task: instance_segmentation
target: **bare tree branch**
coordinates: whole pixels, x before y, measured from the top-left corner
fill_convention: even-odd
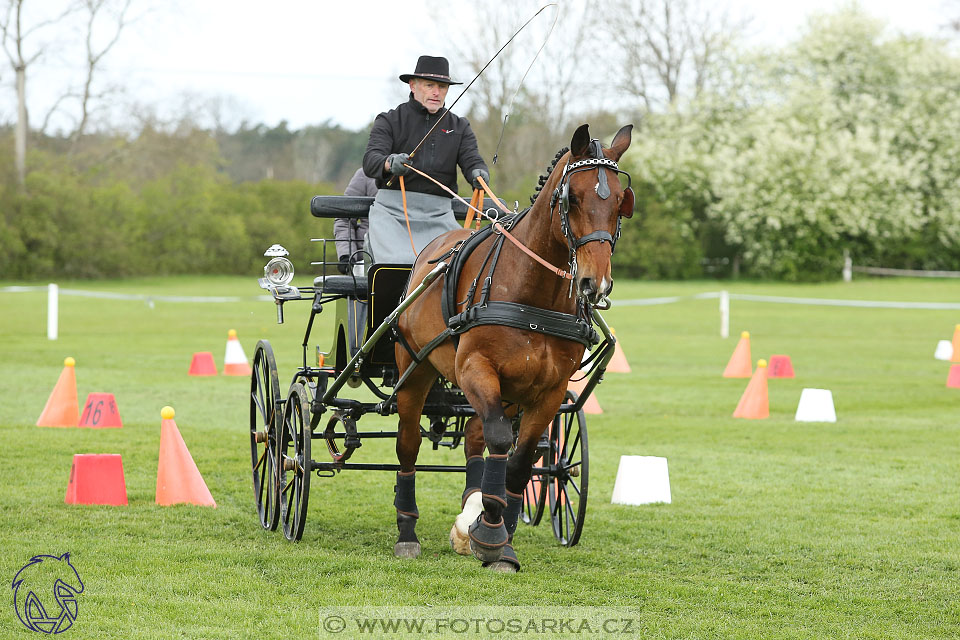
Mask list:
[[[92,88],[97,68],[101,61],[110,51],[119,40],[124,29],[128,23],[128,15],[133,0],[123,0],[113,17],[112,34],[107,43],[97,49],[93,41],[94,27],[102,11],[109,10],[111,4],[110,0],[83,0],[83,6],[87,13],[85,45],[86,53],[86,74],[80,97],[80,106],[81,114],[77,125],[72,135],[72,142],[71,149],[75,148],[77,142],[85,132],[90,116],[90,105],[92,100],[104,94],[93,94]]]
[[[614,81],[621,90],[640,99],[648,110],[675,105],[682,96],[696,97],[709,85],[718,67],[746,28],[748,20],[733,21],[726,12],[713,11],[701,0],[613,0],[615,10],[607,12],[606,31],[622,56],[623,70],[618,69]]]

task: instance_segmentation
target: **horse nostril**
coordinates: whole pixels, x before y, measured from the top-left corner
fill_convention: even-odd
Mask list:
[[[590,277],[582,277],[579,282],[579,288],[581,293],[585,296],[589,296],[596,291],[596,285],[594,279]]]

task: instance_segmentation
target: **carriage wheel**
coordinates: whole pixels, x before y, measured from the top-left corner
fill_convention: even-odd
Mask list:
[[[276,459],[276,436],[279,426],[279,415],[282,403],[280,394],[276,362],[270,343],[264,339],[257,344],[254,356],[251,377],[250,408],[250,436],[253,488],[259,520],[264,529],[276,530],[279,520],[277,470]]]
[[[535,472],[532,476],[522,492],[522,500],[520,518],[524,523],[533,526],[538,525],[543,515],[546,499],[547,483],[541,474]],[[546,463],[542,455],[533,465],[535,467],[543,467]]]
[[[278,438],[279,488],[280,519],[285,537],[292,541],[298,541],[302,536],[305,523],[309,494],[311,454],[310,398],[306,388],[301,382],[292,384],[285,406]]]
[[[585,415],[582,410],[575,413],[557,414],[551,426],[549,462],[552,477],[546,480],[549,509],[554,535],[562,546],[573,547],[580,539],[586,510],[588,483],[588,445]],[[568,403],[576,403],[577,395],[569,390],[565,396]]]

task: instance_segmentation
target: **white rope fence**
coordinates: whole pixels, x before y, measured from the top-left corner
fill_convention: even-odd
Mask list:
[[[944,310],[960,310],[960,303],[887,301],[873,300],[854,300],[823,298],[809,298],[730,293],[724,290],[689,295],[619,300],[613,302],[614,306],[651,306],[677,303],[690,300],[718,299],[721,319],[720,333],[723,338],[729,337],[730,300],[765,303],[864,308]],[[0,293],[37,292],[46,290],[48,294],[48,339],[57,340],[58,328],[58,299],[60,295],[119,300],[143,301],[153,309],[155,302],[188,303],[232,303],[252,300],[263,301],[272,301],[273,297],[262,295],[245,297],[235,296],[154,296],[70,289],[60,289],[55,283],[47,286],[11,286],[0,288]]]
[[[764,303],[795,304],[811,306],[823,306],[869,308],[945,310],[960,310],[960,303],[883,301],[869,300],[853,300],[822,298],[808,298],[730,293],[724,290],[715,292],[707,292],[685,296],[663,297],[613,301],[614,306],[646,306],[675,303],[687,300],[719,299],[719,309],[721,317],[720,335],[726,339],[729,335],[730,300],[735,300]]]
[[[46,286],[9,286],[0,288],[0,293],[18,293],[47,291],[47,338],[55,341],[58,337],[59,295],[93,298],[138,301],[145,302],[152,310],[157,302],[184,303],[233,303],[251,300],[264,301],[273,301],[272,297],[264,295],[246,297],[232,296],[161,296],[138,294],[125,294],[110,292],[70,289],[62,289],[57,285],[52,283]]]

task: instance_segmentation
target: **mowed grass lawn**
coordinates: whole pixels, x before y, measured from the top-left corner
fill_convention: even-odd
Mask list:
[[[656,306],[616,306],[617,301],[729,289],[735,293],[848,299],[959,302],[960,285],[950,282],[860,280],[851,284],[681,283],[617,282],[614,307],[604,314],[622,343],[633,373],[608,375],[596,394],[605,413],[588,416],[590,456],[589,505],[582,542],[569,550],[556,544],[548,523],[517,529],[516,548],[525,566],[519,575],[493,574],[450,550],[446,536],[459,507],[462,478],[452,474],[421,474],[418,486],[422,556],[416,561],[396,561],[392,472],[345,472],[334,478],[313,478],[305,535],[297,545],[259,527],[254,508],[250,477],[248,379],[227,377],[197,378],[186,375],[193,351],[212,351],[221,368],[227,330],[236,329],[249,358],[259,337],[273,342],[284,388],[299,362],[308,304],[287,305],[285,325],[277,325],[274,304],[254,299],[261,293],[252,277],[59,283],[64,287],[133,294],[244,297],[229,303],[145,302],[60,296],[60,339],[46,339],[46,292],[0,294],[0,574],[8,583],[32,555],[69,553],[86,586],[71,635],[84,638],[175,637],[315,637],[321,608],[348,605],[576,605],[632,607],[642,638],[957,638],[960,630],[960,389],[945,388],[949,364],[932,358],[938,340],[951,339],[960,311],[863,309],[733,301],[729,339],[719,338],[718,300],[691,300]],[[219,507],[159,507],[154,504],[162,406],[176,408],[176,423]],[[68,356],[74,357],[80,402],[91,392],[114,393],[124,422],[123,429],[60,429],[34,426]],[[770,419],[753,421],[730,417],[747,381],[720,377],[741,330],[751,331],[753,358],[790,354],[797,378],[770,380]],[[123,458],[129,507],[64,505],[64,496],[74,453],[120,453]],[[627,506],[609,504],[620,455],[660,455],[668,458],[673,504]],[[838,417],[836,424],[794,422],[794,413],[803,387],[832,389]],[[353,461],[394,462],[392,441],[366,442]],[[8,594],[0,613],[0,637],[26,637]],[[429,464],[461,464],[462,452],[421,448],[420,461]],[[316,325],[311,345],[329,346],[332,307]],[[367,415],[360,426],[392,428],[395,419]],[[322,441],[315,441],[314,459],[326,459]]]

